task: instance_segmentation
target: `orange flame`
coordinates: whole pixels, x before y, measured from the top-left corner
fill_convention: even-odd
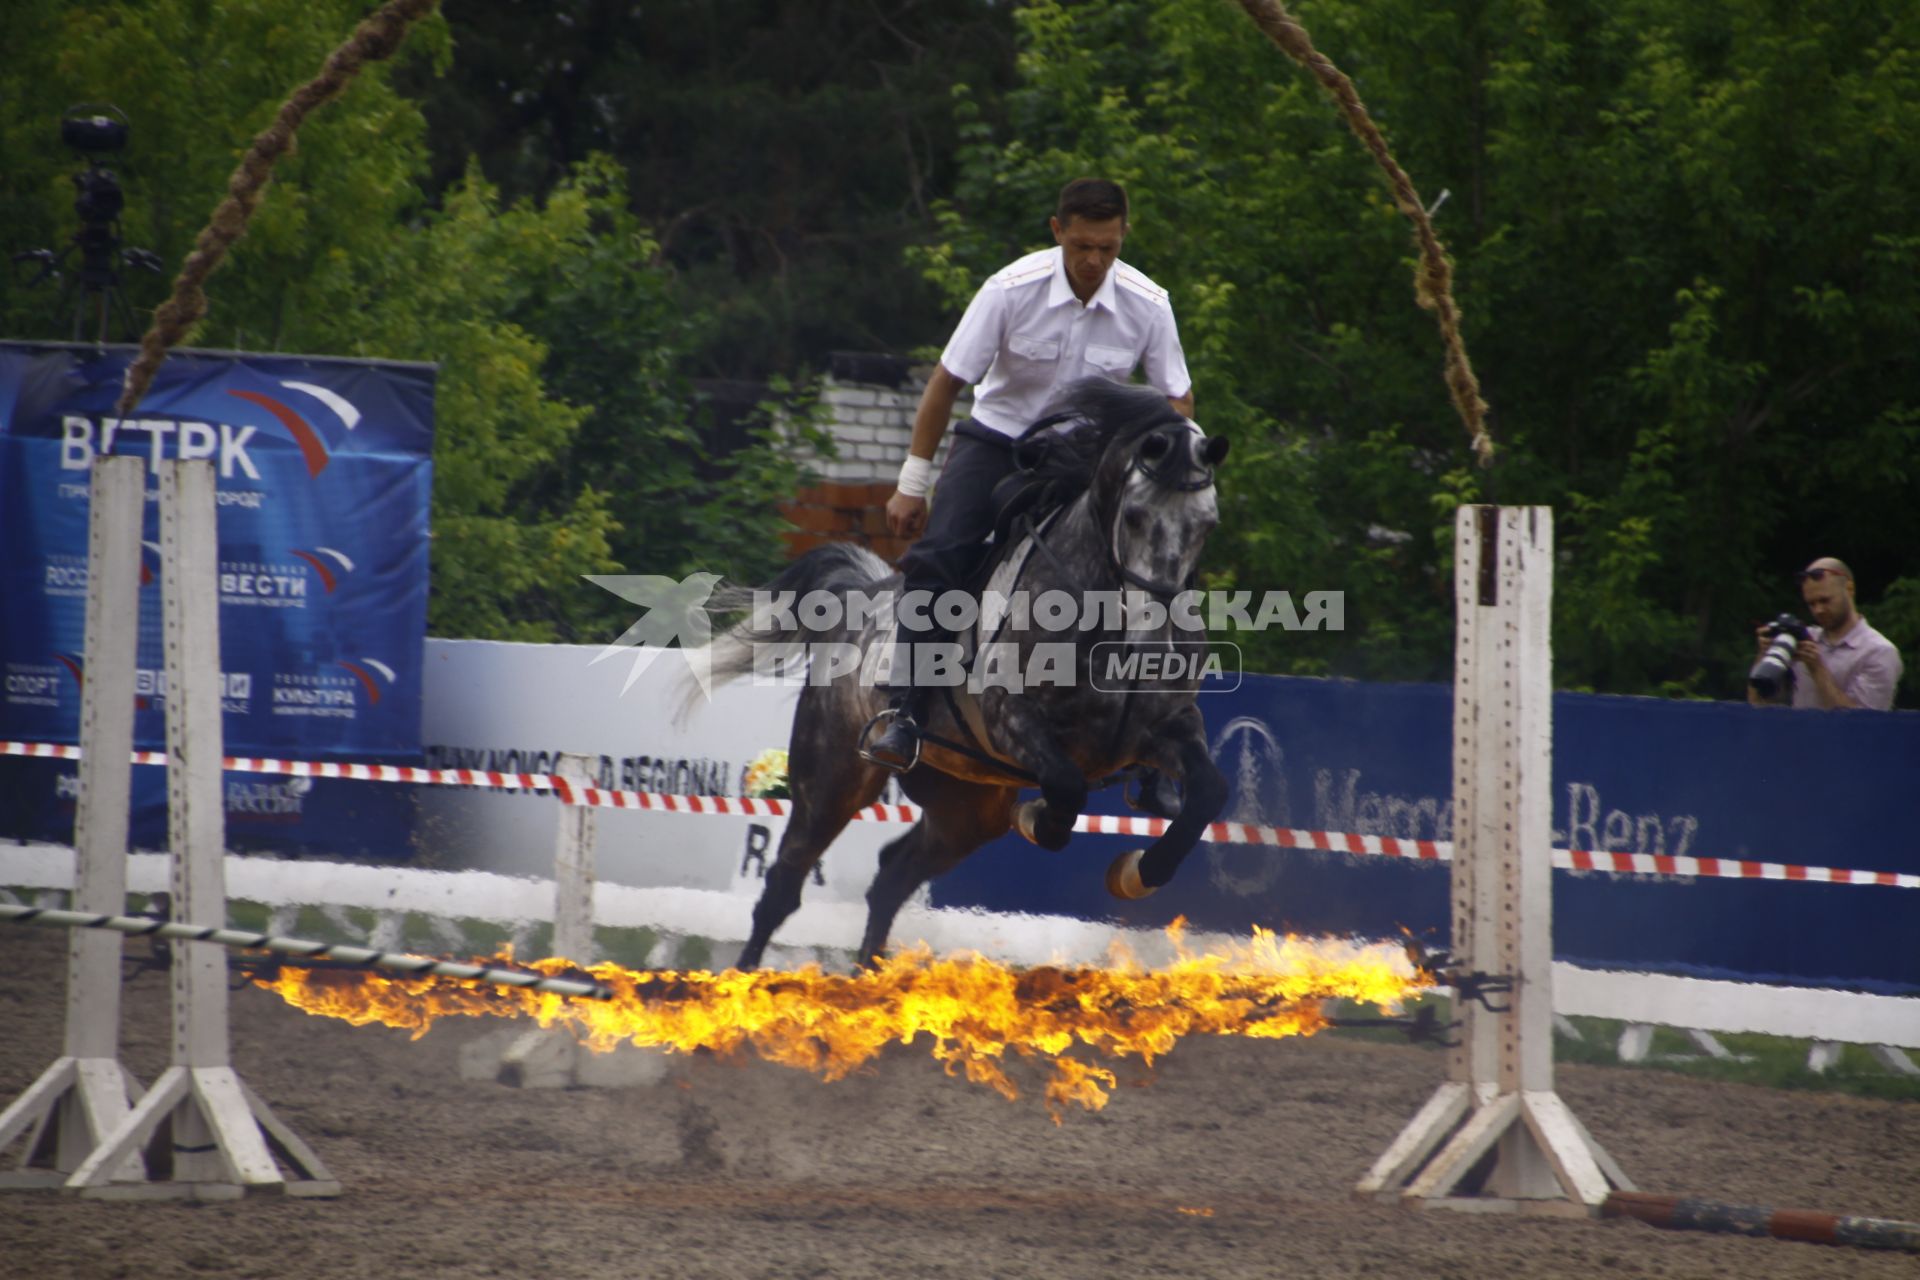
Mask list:
[[[290,966],[256,982],[311,1014],[426,1032],[440,1018],[455,1016],[533,1017],[543,1026],[565,1026],[596,1052],[626,1043],[679,1050],[752,1051],[764,1059],[839,1080],[873,1059],[889,1044],[927,1035],[947,1070],[1015,1099],[1019,1091],[1005,1069],[1010,1057],[1051,1060],[1045,1096],[1056,1121],[1068,1101],[1098,1111],[1118,1081],[1113,1069],[1069,1056],[1076,1047],[1113,1059],[1135,1057],[1149,1065],[1189,1034],[1274,1038],[1311,1034],[1327,1025],[1321,1002],[1339,998],[1390,1008],[1427,984],[1397,948],[1254,931],[1252,939],[1201,955],[1188,950],[1179,921],[1170,930],[1177,957],[1163,968],[1143,968],[1117,945],[1107,967],[1014,969],[971,953],[937,959],[925,946],[898,951],[872,969],[849,975],[825,973],[814,965],[795,972],[635,971],[608,962],[589,967],[593,976],[616,992],[612,1001],[575,999],[458,979],[305,971]],[[577,971],[568,962],[552,958],[529,966],[550,975]]]

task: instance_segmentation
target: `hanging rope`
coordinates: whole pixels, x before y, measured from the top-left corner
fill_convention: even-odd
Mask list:
[[[256,136],[229,181],[228,193],[200,233],[173,286],[170,298],[155,310],[153,322],[141,341],[141,353],[128,368],[115,414],[126,418],[142,399],[165,356],[207,312],[204,283],[242,234],[261,199],[275,163],[293,147],[295,135],[309,113],[342,93],[367,63],[386,59],[399,47],[412,25],[431,12],[439,0],[391,0],[361,22],[347,40],[331,53],[317,76],[297,89],[280,107],[272,124]]]
[[[1398,209],[1413,222],[1421,263],[1414,282],[1417,304],[1435,314],[1445,351],[1445,378],[1453,404],[1468,429],[1471,446],[1483,467],[1491,464],[1495,447],[1483,419],[1489,408],[1482,397],[1460,333],[1458,310],[1451,292],[1452,265],[1433,228],[1431,218],[1407,174],[1401,169],[1347,76],[1315,48],[1307,31],[1277,0],[1239,0],[1251,18],[1279,48],[1314,75],[1335,102],[1348,125],[1386,175]]]

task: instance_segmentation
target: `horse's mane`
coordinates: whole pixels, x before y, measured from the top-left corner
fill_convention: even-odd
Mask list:
[[[1115,445],[1133,442],[1159,428],[1184,425],[1184,420],[1157,390],[1095,377],[1071,383],[1042,417],[1017,439],[1014,448],[1018,469],[1006,483],[1018,489],[1007,514],[1028,516],[1036,523],[1083,496],[1093,485],[1102,457]]]

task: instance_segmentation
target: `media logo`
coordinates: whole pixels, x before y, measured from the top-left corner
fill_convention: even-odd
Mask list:
[[[678,639],[691,671],[703,694],[711,696],[711,656],[707,646],[713,632],[707,603],[722,577],[711,573],[695,573],[680,581],[658,575],[584,575],[587,580],[642,608],[642,616],[590,661],[591,666],[617,654],[624,647],[632,647],[633,661],[620,693],[625,694],[664,649]]]

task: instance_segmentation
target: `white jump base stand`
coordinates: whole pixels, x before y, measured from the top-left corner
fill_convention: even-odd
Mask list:
[[[80,787],[82,797],[76,820],[74,909],[105,914],[124,912],[131,771],[124,763],[132,751],[137,629],[115,616],[138,597],[144,465],[138,458],[101,458],[91,475],[88,578],[84,641],[89,665],[82,691]],[[0,1155],[25,1136],[17,1168],[0,1172],[0,1188],[61,1187],[105,1136],[123,1124],[142,1087],[118,1059],[122,947],[120,935],[75,930],[70,937],[64,1053],[19,1098],[0,1113]],[[131,1181],[141,1176],[130,1163],[108,1175]]]
[[[1454,727],[1455,850],[1451,869],[1452,957],[1462,973],[1510,978],[1512,990],[1490,994],[1485,1003],[1456,991],[1461,1044],[1450,1052],[1448,1077],[1357,1186],[1355,1194],[1467,1211],[1593,1216],[1611,1189],[1632,1190],[1633,1184],[1555,1092],[1553,1070],[1550,793],[1551,767],[1550,621],[1552,550],[1551,509],[1475,506],[1458,509],[1456,523],[1457,632]]]
[[[143,1096],[115,1056],[119,1003],[119,937],[76,929],[72,942],[66,1055],[0,1117],[0,1150],[30,1124],[36,1127],[21,1171],[0,1186],[55,1186],[93,1198],[223,1200],[266,1189],[301,1196],[337,1196],[342,1189],[311,1149],[244,1083],[230,1065],[226,951],[214,942],[178,942],[172,960],[173,1062]],[[168,780],[171,913],[174,920],[224,922],[226,916],[215,482],[211,461],[159,461]],[[138,554],[144,498],[144,464],[136,459],[103,458],[94,463],[87,635],[89,680],[83,695],[82,789],[76,839],[78,906],[107,915],[125,911],[135,626],[124,620],[139,605]]]

